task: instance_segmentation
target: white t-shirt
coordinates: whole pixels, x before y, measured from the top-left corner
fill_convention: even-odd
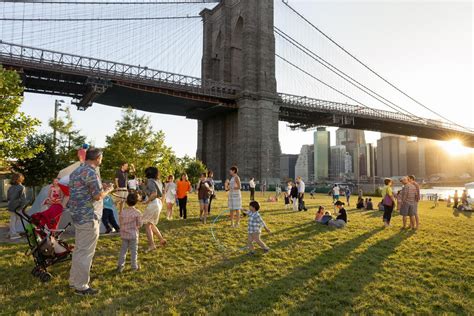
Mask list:
[[[249,187],[251,188],[255,188],[255,181],[254,180],[250,180],[249,183]]]
[[[128,188],[132,190],[137,190],[137,188],[138,184],[136,179],[132,179],[128,180]]]
[[[337,186],[333,188],[333,195],[340,195],[340,190],[338,186]]]
[[[298,186],[298,193],[305,193],[305,184],[301,179]]]

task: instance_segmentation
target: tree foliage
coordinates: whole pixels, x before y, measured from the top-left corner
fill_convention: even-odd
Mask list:
[[[27,150],[32,150],[35,148],[42,147],[43,151],[30,158],[20,159],[16,161],[12,164],[12,168],[14,171],[23,173],[25,177],[25,186],[41,186],[52,182],[52,180],[57,176],[58,172],[69,164],[68,162],[63,159],[55,152],[52,138],[50,134],[37,134],[39,135],[28,136],[26,143]]]
[[[65,116],[58,116],[56,120],[52,119],[49,120],[49,126],[54,130],[55,128],[57,133],[56,142],[56,152],[61,159],[69,164],[77,161],[77,151],[86,140],[86,136],[79,134],[82,132],[75,128],[70,111],[69,107],[64,108]]]
[[[104,149],[104,157],[101,172],[104,179],[113,179],[115,172],[120,166],[121,162],[127,162],[134,165],[138,176],[143,178],[145,169],[150,166],[156,166],[160,171],[162,178],[170,174],[174,174],[177,160],[171,148],[165,145],[165,134],[161,131],[154,131],[149,117],[145,115],[139,115],[134,109],[129,108],[123,110],[121,119],[116,123],[115,134],[106,137],[106,146]]]
[[[40,143],[37,147],[25,146],[26,138],[34,133],[36,128],[40,123],[40,121],[29,116],[19,110],[20,106],[23,101],[23,89],[21,85],[21,81],[19,76],[15,71],[5,70],[0,64],[0,161],[8,158],[13,159],[19,159],[30,158],[44,149]]]

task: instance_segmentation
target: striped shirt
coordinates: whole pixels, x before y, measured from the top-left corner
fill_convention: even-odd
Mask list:
[[[266,226],[259,212],[251,212],[251,211],[247,213],[249,218],[248,225],[248,233],[260,233],[262,228]]]
[[[119,216],[120,226],[120,235],[122,239],[129,240],[134,239],[138,239],[139,233],[139,229],[142,225],[142,216],[141,212],[134,207],[125,207],[121,212]]]
[[[401,194],[401,195],[402,204],[412,204],[412,205],[416,203],[417,193],[417,189],[415,185],[411,183],[407,183],[403,188]]]

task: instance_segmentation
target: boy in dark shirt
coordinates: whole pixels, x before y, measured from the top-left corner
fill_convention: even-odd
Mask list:
[[[342,228],[346,226],[347,222],[347,215],[346,211],[343,206],[345,205],[345,203],[340,201],[336,201],[335,205],[338,210],[339,213],[335,220],[330,220],[328,224],[330,226],[332,226],[338,228]]]

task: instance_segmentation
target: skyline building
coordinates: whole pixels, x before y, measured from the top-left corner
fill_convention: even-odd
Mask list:
[[[401,136],[383,135],[383,137],[377,141],[377,176],[382,177],[390,177],[407,175],[407,142],[406,138]]]
[[[282,181],[286,181],[289,179],[295,179],[295,168],[297,160],[299,155],[295,154],[282,154],[280,157],[280,180]]]
[[[343,145],[346,147],[346,151],[348,152],[352,159],[350,168],[345,168],[352,170],[348,175],[353,178],[357,178],[360,173],[359,169],[360,145],[366,145],[365,134],[363,130],[358,130],[343,128],[338,128],[336,131],[336,145]]]
[[[301,176],[304,182],[310,182],[314,181],[314,145],[303,145],[295,165],[295,177]]]
[[[313,134],[314,144],[314,172],[313,170],[315,180],[327,179],[329,176],[330,149],[330,132],[323,127],[319,127]]]
[[[332,179],[340,179],[344,177],[345,175],[345,165],[346,149],[344,145],[338,145],[340,146],[335,145],[337,146],[331,146],[330,149],[330,170],[329,177]]]

